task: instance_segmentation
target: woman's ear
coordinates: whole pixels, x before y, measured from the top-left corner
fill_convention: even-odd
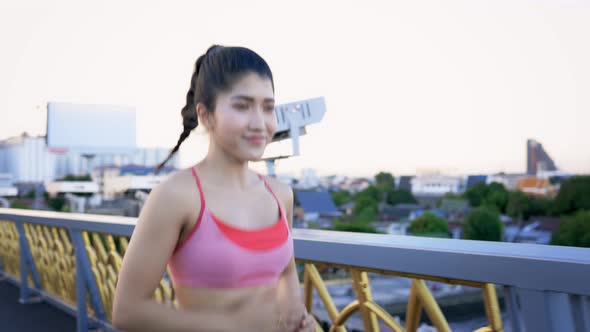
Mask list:
[[[203,125],[207,130],[209,130],[213,129],[214,121],[213,117],[211,116],[211,112],[208,112],[208,111],[204,104],[200,103],[198,103],[195,110],[197,114],[199,121],[199,123]]]

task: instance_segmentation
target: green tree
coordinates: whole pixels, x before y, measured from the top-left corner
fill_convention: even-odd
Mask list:
[[[69,174],[56,181],[92,181],[92,179],[90,175],[79,175],[81,176]]]
[[[590,176],[574,176],[565,181],[561,186],[554,202],[554,214],[567,214],[581,210],[590,210]]]
[[[447,237],[449,232],[448,224],[447,220],[429,212],[425,212],[411,222],[408,228],[409,232],[415,235],[424,235],[445,234]]]
[[[367,224],[376,220],[378,215],[377,210],[374,206],[368,206],[360,210],[357,214],[352,216],[351,221],[356,222],[364,223]]]
[[[508,203],[506,209],[506,213],[510,216],[522,220],[528,220],[530,216],[537,215],[549,215],[553,213],[554,207],[553,209],[554,204],[552,199],[543,197],[537,197],[530,195],[528,195],[521,191],[510,191],[508,197]]]
[[[392,174],[390,173],[385,172],[381,172],[376,175],[375,176],[375,180],[377,187],[386,188],[395,187],[395,180]]]
[[[495,208],[500,212],[504,212],[506,211],[509,195],[508,190],[501,183],[494,182],[488,185],[482,182],[479,182],[465,191],[464,196],[469,202],[472,207],[478,207],[484,205]]]
[[[349,222],[340,222],[339,220],[335,220],[333,229],[339,231],[361,232],[370,233],[378,233],[375,229],[369,225],[371,222],[375,221],[377,217],[379,200],[382,193],[377,187],[378,186],[371,185],[364,190],[356,194],[354,198],[355,205],[353,209],[352,217]]]
[[[334,225],[333,230],[340,231],[354,232],[369,233],[380,233],[373,227],[365,223],[357,222],[346,223],[340,222],[335,222]]]
[[[50,197],[47,192],[44,194],[47,205],[56,211],[62,211],[63,208],[66,203],[65,197],[59,195],[53,198]]]
[[[464,196],[469,202],[472,207],[479,207],[484,201],[487,194],[487,186],[484,182],[479,182],[474,185],[465,191]]]
[[[398,190],[393,189],[389,192],[386,200],[388,204],[393,205],[404,203],[413,204],[417,203],[417,201],[411,192],[402,189]]]
[[[508,201],[509,191],[503,186],[505,185],[495,182],[493,182],[487,186],[487,190],[484,198],[483,205],[491,206],[496,208],[499,212],[505,212]]]
[[[553,200],[549,198],[544,197],[540,197],[530,196],[529,199],[529,209],[528,214],[529,216],[540,215],[544,216],[552,214],[554,209],[553,206]]]
[[[30,209],[30,206],[22,202],[18,201],[13,201],[15,202],[11,202],[10,207],[16,209]]]
[[[575,214],[565,217],[558,229],[553,235],[550,243],[553,245],[584,247],[590,248],[590,211],[580,211]]]
[[[379,193],[378,198],[378,202],[386,202],[388,195],[390,191],[395,190],[395,181],[393,176],[391,173],[381,172],[375,175],[375,187]]]
[[[497,241],[501,241],[503,232],[503,226],[500,220],[500,217],[498,212],[487,207],[480,207],[473,210],[467,217],[462,228],[463,238],[474,240]]]
[[[368,197],[373,199],[376,201],[378,201],[381,195],[381,191],[374,185],[369,185],[369,186],[355,195],[355,200],[362,197]]]
[[[349,192],[345,190],[339,190],[337,191],[330,191],[330,195],[335,204],[335,205],[340,206],[349,202],[352,201],[352,194]]]
[[[462,200],[464,199],[462,194],[458,194],[451,192],[446,192],[437,202],[437,206],[440,207],[445,200]]]
[[[381,192],[374,186],[369,186],[364,190],[358,193],[355,198],[355,205],[353,209],[353,215],[359,215],[362,210],[369,208],[377,215],[378,209],[378,204],[380,200]]]
[[[530,208],[530,200],[528,196],[523,192],[519,190],[516,191],[512,191],[509,193],[508,200],[506,211],[508,215],[519,220],[528,219]]]

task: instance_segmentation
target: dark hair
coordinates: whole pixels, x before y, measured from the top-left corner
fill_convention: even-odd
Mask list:
[[[247,73],[253,72],[270,79],[274,90],[274,83],[271,70],[265,60],[252,50],[242,47],[227,47],[213,44],[206,52],[197,59],[186,98],[186,105],[182,108],[181,113],[183,120],[183,130],[176,145],[171,151],[166,159],[153,170],[156,175],[177,151],[182,143],[198,125],[198,117],[196,111],[196,105],[201,102],[206,108],[208,112],[214,112],[216,100],[218,93],[228,91],[237,80]]]

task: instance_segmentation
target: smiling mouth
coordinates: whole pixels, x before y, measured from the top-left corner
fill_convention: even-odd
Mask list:
[[[265,142],[265,138],[263,137],[249,137],[251,138],[246,138],[246,142],[247,141],[251,144],[258,145],[263,144]]]

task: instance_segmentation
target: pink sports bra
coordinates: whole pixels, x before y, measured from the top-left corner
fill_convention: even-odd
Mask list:
[[[281,273],[289,264],[293,254],[293,242],[288,223],[283,210],[275,194],[263,177],[259,176],[278,204],[280,216],[277,222],[272,225],[258,229],[250,230],[232,226],[215,217],[213,213],[207,209],[202,189],[198,175],[193,166],[192,171],[199,189],[201,200],[201,210],[195,225],[189,234],[175,249],[168,263],[174,285],[193,287],[222,288],[250,287],[276,282]]]

